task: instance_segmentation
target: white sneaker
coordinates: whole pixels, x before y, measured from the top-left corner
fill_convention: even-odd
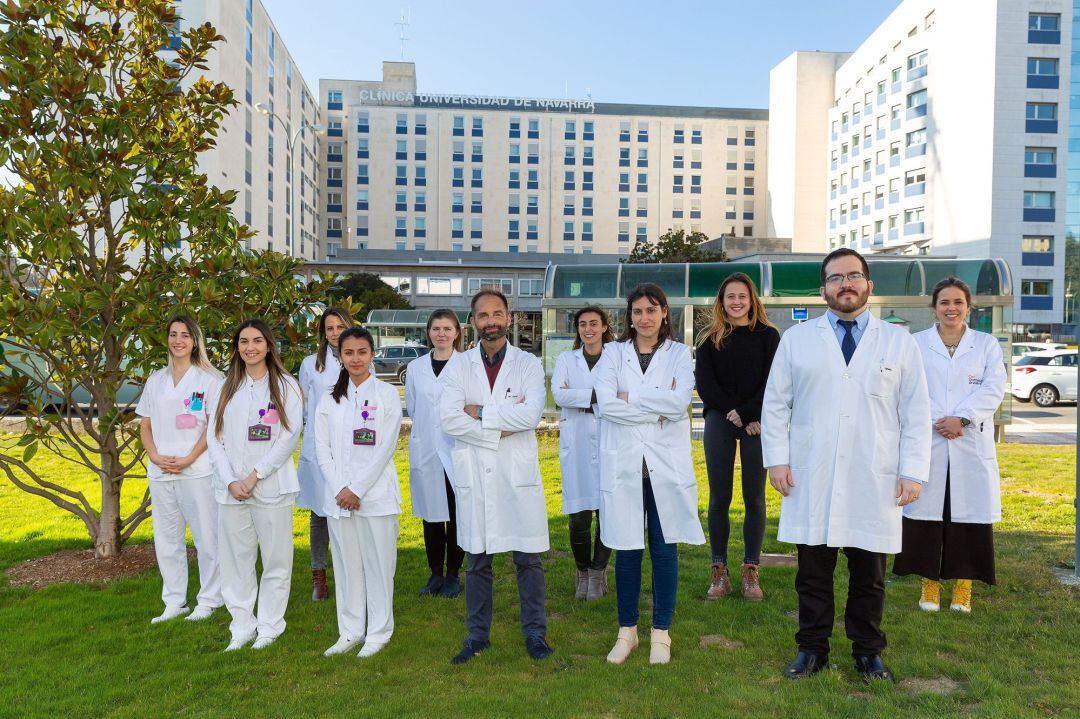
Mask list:
[[[201,621],[210,618],[213,613],[218,607],[208,607],[200,605],[185,618],[186,621]]]
[[[185,606],[180,607],[167,607],[163,613],[151,620],[151,624],[156,624],[168,621],[188,613],[189,609]]]
[[[265,648],[269,646],[275,642],[279,637],[276,636],[272,637],[260,637],[256,640],[252,646],[252,650],[257,650]]]
[[[350,650],[362,641],[362,639],[357,639],[342,637],[341,636],[334,645],[327,649],[323,654],[327,657],[342,654]]]
[[[229,652],[239,650],[256,639],[256,631],[252,631],[249,633],[237,636],[233,636],[229,644],[224,651]]]
[[[375,654],[385,647],[387,643],[365,642],[358,655],[359,658],[364,658],[369,657]]]

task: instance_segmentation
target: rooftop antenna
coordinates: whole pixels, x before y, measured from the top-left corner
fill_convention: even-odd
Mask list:
[[[400,30],[399,38],[400,42],[400,57],[403,62],[405,59],[405,54],[406,42],[410,39],[406,34],[406,28],[410,26],[411,10],[407,8],[401,10],[400,20],[394,24],[398,26]]]

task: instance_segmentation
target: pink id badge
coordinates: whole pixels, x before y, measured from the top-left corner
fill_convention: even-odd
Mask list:
[[[374,446],[376,439],[376,430],[365,427],[364,427],[353,430],[353,446]]]
[[[189,412],[192,403],[191,399],[183,399],[185,411],[175,416],[175,429],[193,429],[197,427],[197,418]]]
[[[261,441],[269,441],[271,438],[271,428],[261,422],[259,423],[248,427],[248,441],[254,442]]]
[[[279,424],[279,414],[274,404],[270,403],[268,411],[267,409],[264,414],[260,411],[261,418],[264,423],[268,425]]]

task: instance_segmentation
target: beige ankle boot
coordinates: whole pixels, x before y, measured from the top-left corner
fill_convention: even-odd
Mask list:
[[[607,662],[614,664],[622,664],[634,649],[636,649],[639,643],[637,627],[620,627],[616,643],[607,656]]]
[[[666,664],[670,661],[671,651],[671,640],[668,630],[660,630],[655,628],[651,630],[650,645],[650,664]]]

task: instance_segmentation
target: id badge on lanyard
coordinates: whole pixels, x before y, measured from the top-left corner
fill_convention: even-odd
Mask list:
[[[353,446],[374,446],[376,442],[376,430],[367,426],[369,420],[374,421],[375,412],[377,411],[377,406],[369,404],[366,399],[361,407],[360,414],[363,426],[353,430]]]
[[[175,416],[175,425],[176,429],[195,429],[197,426],[197,418],[192,412],[201,412],[204,408],[204,393],[194,392],[190,397],[183,399],[184,411]]]

